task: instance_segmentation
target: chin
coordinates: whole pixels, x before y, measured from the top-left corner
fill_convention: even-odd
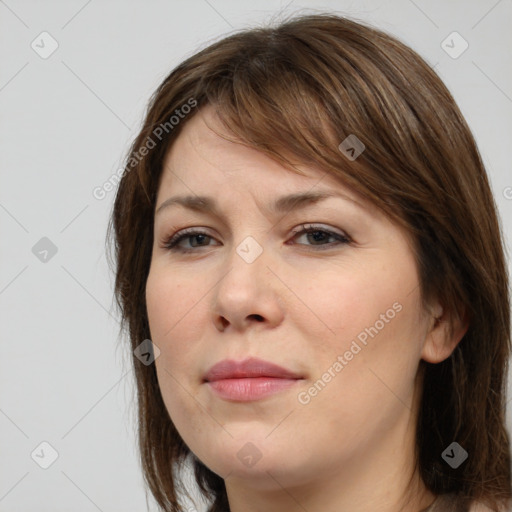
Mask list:
[[[193,450],[197,457],[212,471],[224,478],[228,475],[235,476],[257,478],[259,474],[268,477],[267,471],[283,471],[283,462],[286,462],[287,454],[285,450],[274,445],[269,440],[257,439],[252,435],[242,436],[238,435],[228,439],[224,439],[221,443],[210,444],[200,453]]]
[[[260,490],[273,490],[280,489],[284,485],[293,485],[301,481],[307,482],[311,476],[307,459],[303,457],[297,458],[298,454],[296,448],[277,445],[268,439],[255,440],[251,435],[243,438],[239,437],[230,440],[224,447],[224,451],[215,453],[208,452],[208,461],[214,461],[212,465],[205,464],[209,469],[225,479],[247,480],[252,488]],[[267,430],[265,435],[269,435]]]

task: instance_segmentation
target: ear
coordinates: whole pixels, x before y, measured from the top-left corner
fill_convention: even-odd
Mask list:
[[[468,316],[465,312],[461,315],[456,313],[448,314],[440,304],[436,304],[429,315],[428,322],[428,328],[421,355],[424,360],[430,363],[440,363],[449,357],[452,353],[467,331],[469,326],[469,321]]]

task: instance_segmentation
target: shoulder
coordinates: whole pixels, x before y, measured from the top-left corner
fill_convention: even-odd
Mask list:
[[[464,499],[454,494],[446,494],[438,497],[435,503],[431,508],[433,512],[445,512],[449,510],[453,512],[457,512],[461,511],[468,512],[498,512],[497,509],[489,507],[480,501],[474,499],[470,504]],[[502,503],[499,512],[504,512],[506,510],[512,512],[512,508],[510,508],[510,504],[508,504],[508,509],[504,502]],[[503,508],[504,504],[506,508]]]
[[[469,507],[469,512],[492,512],[494,511],[485,505],[479,502],[475,502]]]

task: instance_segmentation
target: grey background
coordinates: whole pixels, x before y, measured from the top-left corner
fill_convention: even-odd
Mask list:
[[[112,299],[112,280],[104,253],[104,235],[115,192],[98,201],[92,193],[115,173],[139,127],[149,95],[174,66],[212,40],[240,28],[266,20],[280,12],[334,11],[369,22],[391,32],[418,51],[434,67],[453,93],[476,138],[488,169],[509,247],[512,224],[512,176],[510,169],[510,144],[512,132],[512,85],[511,48],[512,4],[511,0],[451,1],[404,0],[351,2],[198,0],[183,1],[0,1],[0,153],[1,173],[0,204],[0,303],[2,319],[0,373],[0,511],[148,511],[135,442],[133,387],[127,350],[117,339],[118,325]],[[30,47],[44,30],[50,33],[60,46],[45,60]],[[440,45],[455,30],[470,44],[467,50],[455,60]],[[45,236],[58,248],[42,262],[31,249]],[[39,444],[46,440],[58,453],[58,459],[47,469],[41,469],[31,456],[43,463],[52,453]],[[508,427],[512,426],[512,413],[508,411]],[[150,498],[149,510],[157,510]]]

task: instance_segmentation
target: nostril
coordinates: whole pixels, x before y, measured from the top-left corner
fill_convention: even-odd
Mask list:
[[[264,320],[262,316],[258,314],[252,314],[254,315],[250,315],[249,318],[255,319],[256,321],[261,322]]]

